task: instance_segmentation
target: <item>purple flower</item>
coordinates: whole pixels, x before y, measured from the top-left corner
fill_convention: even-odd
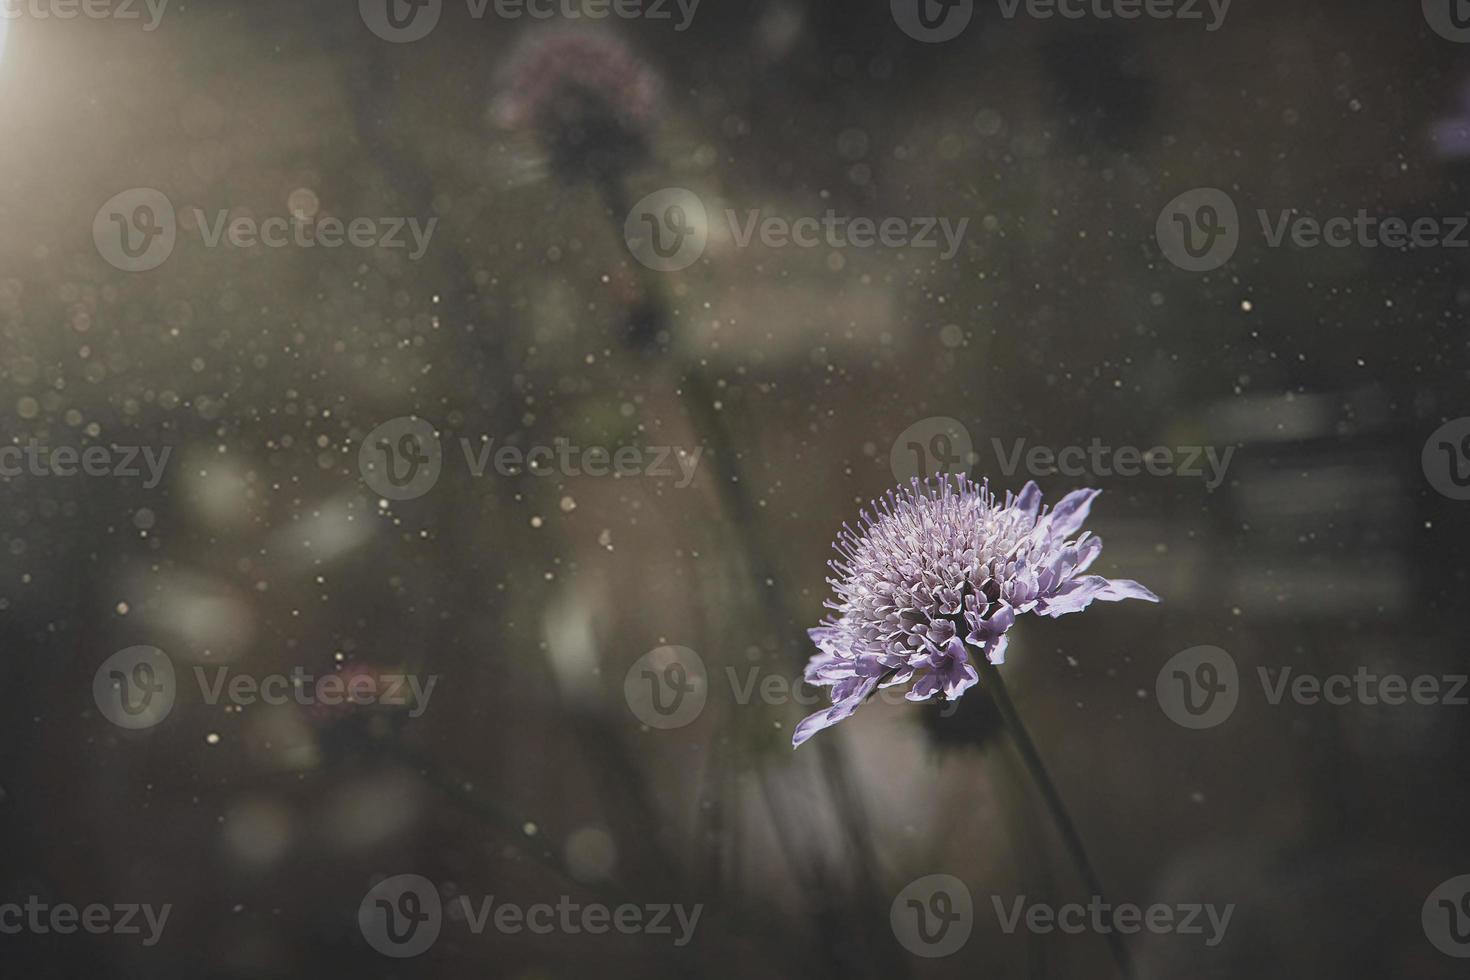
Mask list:
[[[1459,114],[1439,120],[1433,126],[1431,132],[1431,140],[1435,145],[1438,155],[1444,159],[1462,159],[1470,155],[1470,83],[1461,86],[1459,94]]]
[[[971,656],[984,655],[991,664],[1003,663],[1008,631],[1019,614],[1034,611],[1049,618],[1083,610],[1094,600],[1115,601],[1134,597],[1157,603],[1158,597],[1135,581],[1082,574],[1101,553],[1101,540],[1084,531],[1074,539],[1099,491],[1085,488],[1068,494],[1051,511],[1042,510],[1040,490],[1033,481],[999,505],[987,486],[962,477],[931,479],[891,491],[873,503],[875,515],[862,510],[860,531],[845,525],[834,546],[843,558],[830,562],[837,599],[825,604],[837,614],[809,632],[819,652],[812,656],[805,673],[807,684],[830,687],[833,706],[803,719],[793,734],[794,746],[851,715],[876,688],[911,683],[906,699],[925,702],[939,695],[953,701],[980,679]]]

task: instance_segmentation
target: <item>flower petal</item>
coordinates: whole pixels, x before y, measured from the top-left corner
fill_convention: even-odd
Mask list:
[[[1013,505],[1018,510],[1026,514],[1034,520],[1039,511],[1042,499],[1041,491],[1034,480],[1027,482],[1018,495]]]
[[[1101,539],[1085,531],[1076,544],[1078,555],[1077,564],[1073,571],[1074,575],[1085,571],[1101,553],[1102,547]]]
[[[1002,604],[987,618],[973,621],[974,628],[966,638],[967,642],[982,648],[1002,636],[1015,622],[1015,612],[1009,605]]]
[[[1083,610],[1094,600],[1113,601],[1135,598],[1155,602],[1160,600],[1151,591],[1132,580],[1111,580],[1098,576],[1082,576],[1069,581],[1054,595],[1038,602],[1037,612],[1041,615],[1053,618]]]
[[[799,723],[793,733],[793,748],[797,747],[818,732],[834,725],[852,715],[858,706],[871,694],[878,684],[878,677],[864,678],[856,689],[829,708],[809,716]]]
[[[919,675],[913,687],[905,694],[905,698],[912,702],[920,702],[929,700],[939,693],[941,688],[941,682],[938,674],[931,670]]]
[[[1065,496],[1048,515],[1047,535],[1053,540],[1065,539],[1080,527],[1088,515],[1092,501],[1102,492],[1097,489],[1085,488],[1073,491]]]
[[[962,663],[955,665],[955,669],[949,672],[944,682],[944,692],[946,699],[953,701],[957,699],[967,690],[979,682],[978,671],[968,660]]]

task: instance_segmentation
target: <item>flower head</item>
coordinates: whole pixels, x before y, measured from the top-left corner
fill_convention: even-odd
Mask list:
[[[810,685],[830,687],[833,706],[804,719],[794,731],[793,746],[846,718],[877,688],[910,683],[907,700],[956,699],[980,679],[971,658],[983,654],[991,664],[1003,663],[1008,631],[1018,615],[1032,611],[1051,618],[1085,609],[1094,600],[1159,599],[1135,581],[1083,574],[1101,552],[1101,540],[1085,531],[1073,539],[1099,490],[1082,488],[1067,495],[1052,510],[1042,510],[1040,490],[1033,481],[999,503],[987,487],[962,476],[913,482],[874,501],[872,515],[863,510],[858,531],[846,525],[834,546],[842,557],[829,563],[837,599],[826,604],[837,613],[809,632],[818,649],[806,668],[805,679]]]
[[[595,31],[553,31],[535,37],[523,44],[505,71],[506,88],[494,106],[494,115],[503,127],[536,129],[550,153],[552,168],[568,176],[619,173],[645,155],[649,135],[661,111],[661,84],[654,70],[611,33]]]

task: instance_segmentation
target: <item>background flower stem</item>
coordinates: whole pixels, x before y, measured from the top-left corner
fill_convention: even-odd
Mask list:
[[[741,530],[734,537],[751,576],[754,596],[764,610],[767,623],[781,644],[783,656],[803,669],[809,654],[807,634],[784,597],[774,556],[762,534],[760,514],[741,463],[730,416],[740,410],[736,404],[717,409],[717,387],[700,364],[691,364],[679,374],[676,388],[716,472],[715,486],[730,525]],[[877,851],[866,805],[856,785],[849,761],[834,741],[825,739],[820,748],[820,771],[846,835],[867,926],[878,931],[886,920],[887,904],[877,874]],[[679,372],[667,350],[675,347],[675,318],[658,277],[636,262],[642,295],[630,311],[626,344],[653,362],[663,359]],[[623,234],[622,219],[630,212],[629,197],[620,174],[603,174],[597,183],[609,219],[619,237]],[[907,961],[894,954],[892,944],[877,941],[866,946],[866,961],[873,965],[873,974],[902,980],[910,974]],[[662,351],[657,347],[661,333],[668,348]],[[825,942],[829,950],[837,944]]]
[[[1010,697],[999,670],[982,656],[975,660],[981,681],[980,686],[988,695],[1000,716],[1009,735],[1047,806],[1079,875],[1090,896],[1097,895],[1106,905],[1106,897],[1080,837],[1063,801]],[[1126,980],[1133,979],[1131,962],[1121,936],[1113,926],[1108,912],[1108,930],[1104,934],[1120,975]]]

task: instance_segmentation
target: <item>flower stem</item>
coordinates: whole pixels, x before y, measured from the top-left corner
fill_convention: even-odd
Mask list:
[[[1107,906],[1104,893],[1079,834],[1036,748],[1009,695],[1000,672],[982,656],[974,659],[981,678],[981,688],[986,691],[1001,718],[1018,753],[1021,757],[1047,806],[1085,888]],[[1111,912],[1107,912],[1105,936],[1120,976],[1127,980],[1132,980],[1133,974],[1130,960],[1121,936],[1111,921]]]

